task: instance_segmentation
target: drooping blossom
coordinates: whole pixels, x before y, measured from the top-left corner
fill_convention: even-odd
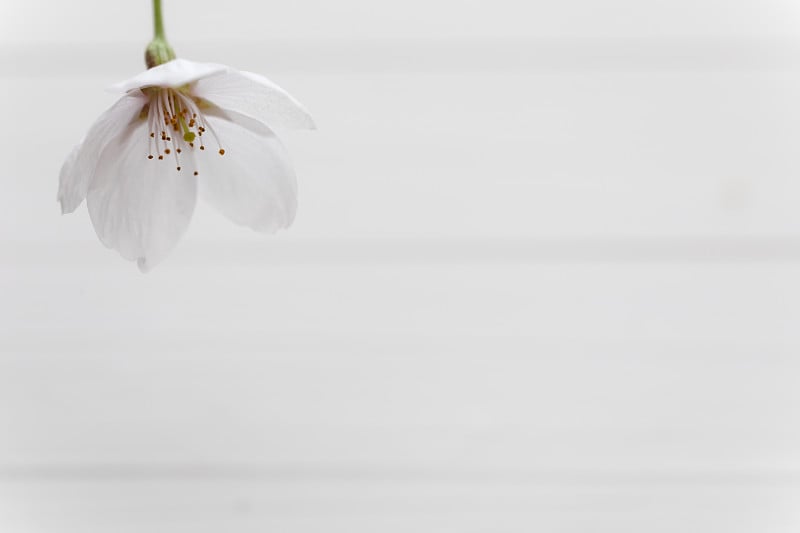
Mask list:
[[[314,129],[314,123],[306,109],[285,91],[262,76],[217,65],[172,58],[115,87],[125,94],[95,122],[81,143],[74,148],[61,169],[58,197],[63,213],[71,213],[85,200],[99,240],[146,271],[158,263],[174,248],[188,226],[199,194],[235,223],[263,232],[273,232],[292,223],[298,202],[295,176],[288,155],[271,128]]]

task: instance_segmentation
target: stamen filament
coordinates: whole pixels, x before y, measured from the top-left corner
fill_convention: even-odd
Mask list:
[[[142,114],[142,119],[146,111],[148,124],[148,159],[154,159],[153,146],[158,160],[163,160],[165,155],[173,155],[177,171],[181,171],[183,167],[181,155],[184,149],[195,149],[195,142],[199,140],[199,150],[205,150],[203,139],[203,133],[210,132],[217,144],[219,156],[225,154],[218,137],[210,123],[206,121],[199,108],[200,101],[175,89],[164,88],[154,90],[151,94],[150,103]],[[194,156],[189,155],[191,161],[189,170],[196,177],[199,173],[198,168],[193,168]]]

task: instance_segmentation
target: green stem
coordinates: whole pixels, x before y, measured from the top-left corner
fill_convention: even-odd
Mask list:
[[[154,38],[166,40],[164,28],[163,23],[163,19],[161,5],[161,0],[153,0],[153,11],[154,33]]]
[[[145,54],[145,61],[148,68],[160,65],[176,58],[173,50],[167,41],[164,28],[161,4],[161,0],[153,0],[153,19],[154,37],[147,47]]]

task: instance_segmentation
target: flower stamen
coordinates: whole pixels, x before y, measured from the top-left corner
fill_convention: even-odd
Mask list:
[[[142,118],[148,118],[148,159],[164,160],[164,155],[174,154],[177,172],[182,169],[181,155],[184,149],[194,149],[197,145],[201,151],[205,151],[204,135],[207,131],[212,135],[218,147],[218,153],[221,157],[227,152],[222,148],[219,138],[213,128],[200,111],[201,107],[210,107],[209,103],[185,93],[180,89],[162,88],[149,91],[151,101],[142,111]],[[198,170],[193,170],[193,175],[199,175]]]

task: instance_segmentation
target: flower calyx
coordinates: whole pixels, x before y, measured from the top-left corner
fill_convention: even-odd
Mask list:
[[[145,62],[148,69],[168,62],[176,58],[176,55],[174,51],[167,41],[161,37],[155,37],[148,45],[145,51]]]

